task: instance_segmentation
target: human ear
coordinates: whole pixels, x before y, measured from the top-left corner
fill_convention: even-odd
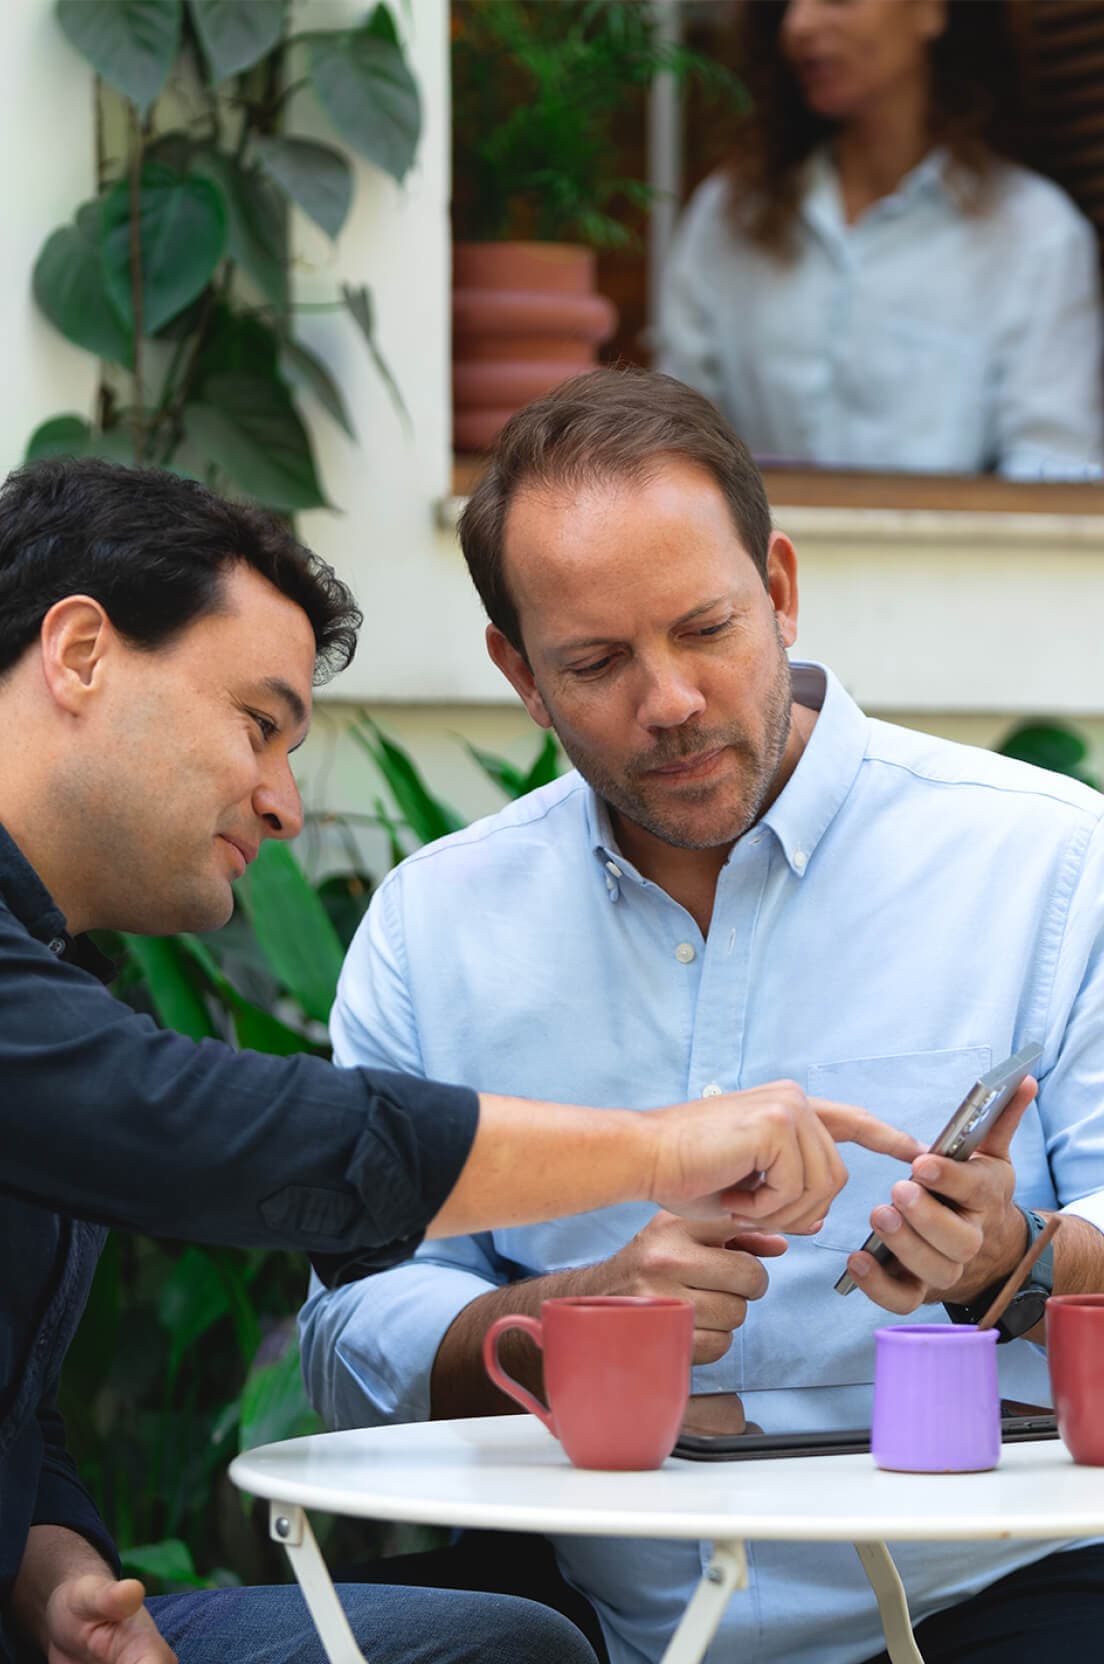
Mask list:
[[[793,544],[785,535],[775,532],[772,536],[768,547],[767,570],[767,586],[781,638],[785,647],[789,648],[796,641],[798,609],[797,560]]]
[[[40,629],[41,664],[45,683],[54,702],[69,715],[80,716],[101,684],[104,659],[114,635],[113,627],[102,605],[88,596],[77,595],[64,598],[47,611]]]
[[[485,637],[488,652],[492,661],[515,689],[533,721],[546,730],[552,727],[552,722],[527,661],[496,626],[488,624]]]

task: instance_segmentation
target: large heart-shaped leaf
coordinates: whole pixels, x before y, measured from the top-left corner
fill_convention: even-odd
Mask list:
[[[205,148],[195,153],[191,171],[212,182],[221,194],[227,213],[227,253],[230,259],[240,265],[267,298],[283,312],[288,307],[286,220],[283,199],[270,181],[258,170],[247,170],[232,158],[212,148]]]
[[[206,178],[182,176],[158,163],[143,167],[140,184],[140,241],[143,331],[153,334],[201,292],[221,260],[226,246],[227,216],[221,192]],[[129,181],[123,180],[113,187],[102,202],[101,249],[107,291],[122,319],[133,328],[133,309]]]
[[[295,386],[303,386],[312,393],[352,440],[357,438],[341,392],[323,361],[301,343],[289,338],[282,343],[280,366]]]
[[[91,433],[89,423],[77,415],[63,415],[46,420],[34,431],[27,445],[24,460],[30,462],[58,456],[81,457],[87,454]]]
[[[267,841],[237,889],[264,955],[283,986],[289,990],[306,1014],[320,1022],[328,1021],[343,960],[342,945],[322,903],[290,849],[284,844]]]
[[[51,234],[38,257],[33,272],[33,294],[40,309],[66,338],[98,357],[129,366],[133,356],[133,334],[121,318],[108,293],[98,240],[99,204],[85,204],[74,225],[63,227]]]
[[[204,384],[202,399],[186,406],[183,415],[185,431],[194,448],[225,472],[242,491],[269,507],[288,513],[327,505],[318,480],[308,436],[286,390],[279,381],[241,373],[228,373],[209,377]]]
[[[196,365],[196,382],[202,393],[202,387],[208,376],[240,371],[270,379],[277,379],[281,342],[274,330],[255,314],[236,311],[219,302],[212,310],[211,319]]]
[[[352,201],[353,179],[350,164],[341,152],[330,146],[295,137],[262,137],[257,140],[257,152],[263,168],[283,191],[332,238],[336,238],[342,229]]]
[[[284,0],[188,0],[190,11],[211,72],[212,83],[217,83],[250,67],[276,46],[282,36]]]
[[[379,29],[368,25],[357,30],[311,36],[309,54],[309,78],[319,100],[341,138],[400,183],[413,163],[421,128],[420,94],[400,46]]]
[[[90,62],[100,76],[137,106],[143,118],[164,85],[179,46],[182,15],[181,0],[57,0],[57,18],[69,42]]]

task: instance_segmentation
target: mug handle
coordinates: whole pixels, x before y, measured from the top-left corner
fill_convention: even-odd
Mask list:
[[[494,1321],[485,1333],[483,1344],[483,1359],[486,1370],[493,1382],[527,1411],[535,1415],[554,1436],[558,1437],[551,1413],[543,1403],[505,1371],[498,1357],[498,1339],[509,1328],[519,1328],[529,1334],[539,1348],[543,1351],[543,1338],[542,1325],[538,1319],[522,1314],[507,1314]]]

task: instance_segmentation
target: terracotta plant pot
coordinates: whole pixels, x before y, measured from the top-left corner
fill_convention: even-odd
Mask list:
[[[461,452],[486,450],[513,411],[596,362],[597,347],[614,332],[618,316],[612,303],[595,292],[595,255],[588,247],[565,244],[507,242],[453,245],[453,367],[454,449]]]

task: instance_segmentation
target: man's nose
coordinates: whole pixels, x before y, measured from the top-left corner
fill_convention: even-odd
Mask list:
[[[704,695],[693,679],[669,664],[653,668],[648,674],[638,707],[638,720],[643,727],[651,729],[665,729],[679,726],[703,711],[706,704]]]
[[[265,776],[254,794],[254,810],[267,826],[267,835],[283,839],[293,839],[302,831],[304,820],[301,796],[289,764],[285,763]]]

